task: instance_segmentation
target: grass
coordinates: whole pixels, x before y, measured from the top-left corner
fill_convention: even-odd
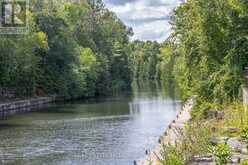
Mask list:
[[[170,145],[166,145],[168,146],[163,146],[163,152],[162,150],[163,160],[159,163],[162,165],[183,165],[184,163],[183,159],[183,155],[178,151],[176,146]]]
[[[208,153],[208,147],[209,143],[210,131],[206,126],[204,123],[199,123],[195,121],[191,121],[193,122],[188,123],[185,128],[185,131],[180,131],[180,137],[175,146],[167,145],[169,146],[164,146],[164,149],[161,155],[162,155],[162,160],[160,164],[163,165],[170,165],[170,164],[174,165],[178,164],[179,165],[190,164],[192,161],[194,156],[197,155],[203,155]]]
[[[215,136],[223,136],[234,137],[239,136],[242,130],[243,129],[248,126],[248,114],[245,112],[243,104],[239,102],[237,102],[232,104],[224,107],[224,118],[223,120],[219,120],[213,119],[208,123],[212,123],[208,126],[217,130],[212,132],[211,134]],[[226,129],[228,128],[237,128],[238,130],[237,132],[231,133]]]

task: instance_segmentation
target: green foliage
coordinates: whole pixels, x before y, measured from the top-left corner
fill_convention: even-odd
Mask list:
[[[203,155],[208,153],[209,140],[210,136],[210,132],[206,124],[199,121],[195,121],[191,123],[190,123],[185,127],[185,131],[182,131],[181,134],[180,138],[180,142],[177,147],[178,147],[184,158],[186,163],[190,163],[195,155]]]
[[[160,44],[156,42],[146,41],[148,42],[137,41],[135,41],[129,44],[129,56],[133,77],[136,80],[154,80],[158,78],[157,75],[157,66],[159,62],[158,56],[160,47]]]
[[[240,163],[237,165],[248,165],[248,160],[245,160]]]
[[[163,147],[162,158],[163,159],[160,164],[163,165],[184,165],[184,163],[182,155],[178,152],[176,147],[171,145],[168,145]]]
[[[170,146],[164,146],[163,152],[161,153],[162,157],[162,159],[161,163],[165,165],[169,164],[174,165],[174,163],[183,164],[192,164],[192,161],[196,155],[204,155],[208,153],[209,153],[208,147],[209,145],[210,132],[206,124],[207,123],[200,123],[196,121],[192,121],[192,122],[185,126],[185,130],[177,130],[178,135],[179,139],[178,138],[177,142],[175,146],[168,145]]]
[[[242,140],[243,139],[246,143],[248,147],[248,127],[247,127],[243,129],[240,136],[241,136]]]
[[[1,52],[0,59],[0,88],[15,91],[16,96],[28,96],[57,95],[69,98],[74,98],[89,97],[106,94],[110,95],[114,92],[129,89],[131,85],[131,72],[129,67],[128,46],[128,41],[131,30],[127,27],[117,18],[115,14],[106,9],[101,1],[93,1],[81,0],[75,3],[67,0],[43,1],[32,0],[30,4],[32,8],[29,13],[30,30],[30,34],[25,36],[2,36],[0,43],[0,48]]]
[[[227,162],[230,158],[231,150],[230,152],[230,147],[226,144],[218,144],[217,146],[213,146],[211,149],[211,151],[213,154],[215,158],[215,161],[216,165],[223,165],[227,163]]]
[[[19,36],[1,36],[0,45],[1,54],[0,55],[0,89],[3,88],[7,89],[11,91],[15,91],[16,96],[29,96],[34,94],[38,85],[38,79],[40,71],[39,64],[41,58],[37,55],[36,51],[37,45],[41,45],[40,49],[45,51],[46,47],[45,48],[46,42],[46,38],[39,37],[39,33],[36,33],[35,28],[34,22],[33,15],[29,14],[28,16],[30,27],[30,31],[29,35]]]
[[[245,110],[244,112],[244,107],[242,102],[235,102],[230,104],[228,104],[223,106],[224,111],[224,115],[223,115],[221,120],[217,119],[219,118],[214,118],[210,119],[209,117],[206,121],[204,118],[202,119],[201,120],[202,123],[207,123],[207,127],[211,130],[211,137],[236,137],[240,136],[242,129],[243,128],[247,127],[247,116]],[[215,109],[216,111],[216,108],[213,108],[213,110]]]
[[[207,117],[207,114],[209,110],[217,110],[222,106],[216,103],[211,103],[202,99],[198,97],[195,101],[194,104],[194,105],[191,112],[191,117],[194,119],[203,119]]]
[[[194,96],[199,100],[213,103],[216,105],[221,105],[227,102],[235,101],[241,97],[240,89],[243,83],[244,85],[243,71],[244,67],[248,65],[247,45],[248,43],[247,37],[248,4],[246,1],[238,0],[212,0],[208,1],[204,0],[188,0],[175,9],[171,17],[171,24],[174,31],[169,38],[163,45],[161,49],[160,56],[161,61],[159,65],[160,77],[162,80],[175,82],[183,93],[183,98]]]

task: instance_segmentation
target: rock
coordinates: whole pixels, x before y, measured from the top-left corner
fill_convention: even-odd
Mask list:
[[[227,140],[227,143],[233,151],[237,151],[240,152],[242,148],[243,144],[244,145],[240,139],[238,138],[231,138]]]
[[[162,142],[162,138],[160,137],[158,141],[159,144],[163,143]]]
[[[218,143],[218,139],[215,137],[211,137],[209,140],[209,142],[213,145],[217,145]]]
[[[195,161],[193,162],[213,162],[214,160],[213,156],[209,154],[210,155],[198,156],[194,156],[193,160]]]
[[[194,162],[190,165],[215,165],[215,163],[213,162]]]
[[[224,118],[224,114],[225,116],[224,111],[217,111],[216,116],[217,120],[223,120]]]
[[[248,160],[248,155],[245,155],[237,153],[233,153],[230,160],[231,163],[237,164],[242,161],[247,160]]]
[[[231,157],[230,161],[231,163],[235,163],[236,164],[241,162],[241,157],[239,156],[234,156],[232,157]]]
[[[191,164],[192,165],[215,165],[214,159],[212,155],[207,155],[203,156],[194,156],[193,161]]]
[[[214,127],[212,127],[211,130],[214,134],[215,133],[217,129]]]
[[[242,154],[248,154],[248,151],[246,145],[245,145],[241,147],[240,152]]]
[[[229,137],[220,137],[220,139],[219,137],[220,141],[222,141],[227,142],[229,139]]]
[[[240,130],[238,128],[232,127],[228,127],[230,128],[226,128],[226,131],[229,133],[236,133]]]
[[[227,142],[229,138],[230,137],[211,137],[209,140],[209,142],[213,145],[222,144]]]
[[[207,118],[215,118],[217,111],[218,110],[208,110],[207,114]]]
[[[207,116],[205,117],[210,118],[217,118],[215,119],[220,120],[224,119],[224,111],[214,110],[210,110],[207,112]]]

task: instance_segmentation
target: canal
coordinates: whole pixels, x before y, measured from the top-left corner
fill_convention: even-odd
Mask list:
[[[145,155],[145,150],[150,150],[154,148],[157,143],[159,136],[162,135],[169,123],[175,118],[176,114],[180,109],[180,102],[164,95],[158,91],[153,92],[147,91],[142,91],[135,92],[135,94],[87,101],[62,104],[56,104],[25,114],[20,114],[10,117],[6,120],[0,121],[0,164],[13,165],[132,165],[134,160],[142,159]]]

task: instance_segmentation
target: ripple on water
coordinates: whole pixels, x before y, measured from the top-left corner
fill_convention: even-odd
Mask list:
[[[163,132],[171,120],[175,118],[177,111],[180,107],[180,102],[171,100],[155,94],[155,96],[117,99],[87,104],[88,103],[79,103],[61,106],[58,107],[54,106],[43,111],[35,112],[23,115],[18,115],[8,120],[0,122],[0,160],[0,164],[27,165],[65,165],[76,165],[80,164],[89,165],[117,165],[123,165],[132,164],[133,161],[145,156],[144,150],[153,148],[156,143],[158,138]],[[65,113],[59,112],[64,111]]]

